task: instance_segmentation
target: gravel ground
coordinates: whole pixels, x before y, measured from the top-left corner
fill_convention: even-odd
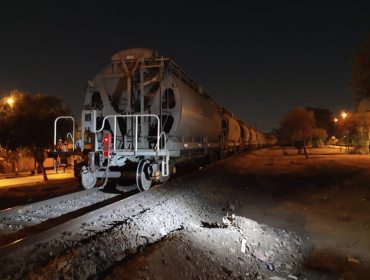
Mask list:
[[[19,266],[15,265],[8,279],[78,279],[203,279],[224,279],[231,278],[248,279],[263,279],[258,277],[288,276],[296,271],[295,267],[300,265],[304,258],[303,237],[294,233],[268,227],[243,217],[230,214],[235,207],[224,200],[220,200],[215,204],[210,204],[206,194],[198,190],[201,185],[194,182],[192,187],[184,188],[179,179],[171,185],[161,187],[161,190],[147,197],[145,202],[155,199],[156,205],[111,230],[82,243],[72,245],[68,241],[57,240],[41,245],[49,250],[52,257],[54,248],[63,248],[65,252],[59,254],[43,267],[33,263]],[[163,254],[158,261],[158,256],[145,258],[145,250],[159,249],[155,254]],[[130,265],[134,259],[148,262],[138,270]],[[35,255],[31,259],[41,258]],[[10,263],[19,261],[9,260]],[[272,265],[269,271],[268,264]],[[125,264],[122,268],[121,263]]]
[[[366,263],[369,258],[369,219],[367,215],[361,216],[359,212],[369,210],[369,188],[359,183],[370,177],[365,172],[370,163],[368,159],[357,157],[354,163],[349,161],[338,163],[328,155],[323,158],[311,154],[309,161],[297,156],[284,156],[281,150],[276,149],[270,150],[265,149],[225,160],[170,181],[164,185],[156,188],[137,204],[148,204],[143,210],[117,224],[111,229],[78,242],[59,240],[39,245],[39,249],[27,255],[7,260],[0,265],[2,279],[206,279],[366,279],[370,267]],[[353,185],[360,190],[350,197],[347,191],[351,192]],[[367,203],[362,205],[347,202],[352,199]],[[345,243],[344,239],[351,239],[353,243]],[[336,231],[327,230],[335,225]],[[120,214],[118,209],[110,215]],[[335,212],[329,214],[327,208]]]

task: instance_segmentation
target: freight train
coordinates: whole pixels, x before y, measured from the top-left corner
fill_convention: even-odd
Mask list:
[[[74,154],[81,154],[84,160],[75,166],[75,173],[84,188],[89,189],[94,187],[98,179],[101,179],[103,188],[108,179],[122,185],[135,183],[140,191],[148,190],[152,184],[166,181],[172,173],[176,173],[176,163],[202,158],[212,162],[247,150],[276,144],[276,137],[256,130],[239,119],[227,109],[218,105],[208,93],[175,63],[170,59],[161,57],[153,50],[142,48],[130,48],[111,56],[112,61],[96,75],[94,79],[87,84],[85,100],[83,104],[80,147],[74,146]],[[59,118],[73,118],[71,117],[60,117],[55,121],[54,136],[54,145],[56,145],[57,127]],[[73,128],[73,144],[75,137]],[[55,150],[59,155],[62,151]]]

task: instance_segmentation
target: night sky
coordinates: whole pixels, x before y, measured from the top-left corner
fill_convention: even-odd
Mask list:
[[[346,88],[351,79],[350,62],[354,54],[367,39],[370,29],[370,1],[260,1],[125,1],[30,1],[0,1],[0,97],[5,97],[13,88],[33,94],[45,93],[59,96],[70,105],[75,116],[79,117],[83,105],[85,84],[95,76],[110,60],[112,55],[127,48],[142,47],[157,50],[159,54],[172,59],[212,95],[218,104],[226,107],[239,118],[265,132],[271,131],[288,111],[298,106],[328,108],[338,115],[341,110],[350,110],[353,105],[354,93]]]

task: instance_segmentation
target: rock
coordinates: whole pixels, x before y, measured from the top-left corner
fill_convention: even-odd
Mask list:
[[[246,249],[246,239],[242,239],[241,250],[242,253],[245,253]]]
[[[69,270],[71,266],[69,263],[68,265],[63,268],[63,273],[67,273]]]
[[[231,204],[230,203],[229,208],[230,210],[234,211],[235,210],[235,206]]]
[[[116,240],[118,241],[116,242],[123,243],[125,242],[123,238],[122,237],[118,237]]]
[[[103,251],[99,251],[98,254],[100,258],[105,258],[105,253]]]
[[[289,278],[296,280],[298,279],[296,276],[292,275],[288,275],[288,279]]]
[[[162,227],[162,229],[161,227],[159,231],[162,236],[166,236],[167,234],[166,230]]]
[[[354,263],[358,264],[361,262],[359,260],[352,258],[348,258],[348,262],[350,263]]]
[[[145,231],[141,230],[137,232],[139,233],[138,234],[140,237],[149,238],[151,237],[151,235]]]
[[[222,219],[223,225],[227,226],[230,225],[231,225],[231,223],[227,216],[224,216]]]
[[[263,253],[259,251],[255,251],[255,253],[253,255],[261,261],[263,262],[267,261],[267,259],[263,254]]]
[[[128,249],[127,248],[124,252],[125,255],[127,256],[131,255],[136,254],[137,250],[136,252],[136,249],[132,248]]]
[[[67,264],[67,261],[61,261],[58,265],[58,270],[60,270],[64,268]]]

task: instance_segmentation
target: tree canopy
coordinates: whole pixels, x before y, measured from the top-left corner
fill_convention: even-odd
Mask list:
[[[330,110],[326,109],[318,108],[306,107],[307,112],[308,111],[313,111],[314,113],[314,117],[316,121],[316,127],[325,130],[326,132],[329,136],[333,136],[335,133],[335,125],[334,116],[332,112]]]
[[[313,127],[311,138],[312,136],[312,141],[313,147],[318,147],[321,141],[327,139],[328,135],[326,130],[322,128],[315,127],[314,129]]]
[[[281,125],[280,130],[280,134],[284,142],[288,142],[292,144],[297,140],[301,140],[301,135],[305,135],[306,139],[312,137],[313,129],[316,125],[316,121],[314,117],[314,111],[308,111],[304,108],[298,107],[288,112],[280,122]]]
[[[337,124],[337,130],[336,135],[340,140],[346,144],[348,143],[354,146],[353,152],[356,153],[365,154],[369,152],[368,148],[370,136],[370,110],[367,108],[370,108],[370,100],[363,100],[357,103],[357,109],[355,113],[348,112],[346,118],[339,118]]]
[[[349,83],[349,88],[355,89],[356,97],[357,101],[360,101],[366,98],[370,98],[370,32],[369,37],[366,43],[361,45],[361,50],[355,54],[353,59],[351,63],[352,69],[352,80],[350,84]]]
[[[31,155],[41,167],[44,174],[44,180],[48,180],[43,166],[43,162],[45,158],[45,150],[52,147],[54,133],[54,122],[57,117],[64,115],[70,115],[71,111],[68,105],[65,105],[59,97],[43,94],[32,96],[28,93],[23,93],[15,90],[10,93],[10,97],[3,98],[0,102],[0,144],[2,148],[13,151],[20,149],[27,149]],[[9,98],[12,102],[8,102]]]

